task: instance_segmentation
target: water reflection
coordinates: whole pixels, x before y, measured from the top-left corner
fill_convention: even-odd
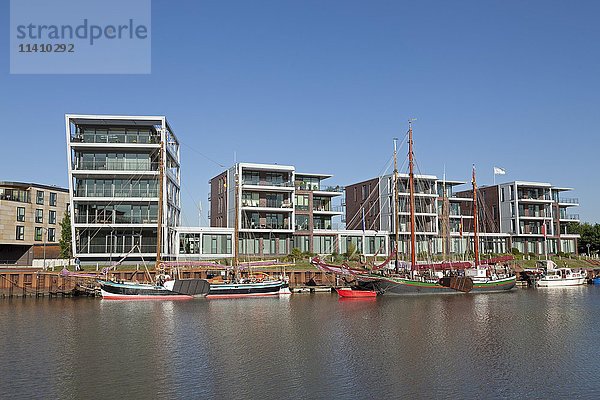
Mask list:
[[[441,398],[572,397],[595,397],[595,379],[600,371],[595,343],[600,339],[595,321],[600,317],[600,290],[595,287],[537,290],[520,289],[509,293],[485,295],[430,296],[406,298],[378,298],[374,301],[339,301],[334,294],[299,295],[277,298],[176,302],[116,302],[82,299],[0,300],[0,342],[4,363],[0,363],[0,389],[17,397],[90,398],[221,398],[234,399],[282,397],[308,399],[331,397]]]

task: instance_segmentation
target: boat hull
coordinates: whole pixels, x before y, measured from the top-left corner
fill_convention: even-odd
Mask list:
[[[123,283],[118,283],[106,281],[100,281],[102,298],[108,300],[188,300],[194,297],[191,295],[183,294],[172,291],[160,286],[145,284]]]
[[[349,288],[337,288],[336,291],[340,297],[345,298],[373,298],[377,296],[377,292],[372,290],[355,289]]]
[[[427,282],[409,279],[386,277],[368,277],[366,278],[359,278],[359,283],[361,287],[381,292],[385,295],[410,295],[433,294],[460,294],[464,292],[443,286],[436,282]],[[514,276],[509,278],[494,280],[490,280],[486,282],[473,282],[473,287],[468,293],[488,293],[509,291],[514,288],[516,284],[516,279]]]
[[[250,297],[273,296],[277,296],[280,294],[289,294],[289,288],[287,283],[283,281],[269,281],[267,282],[248,283],[226,284],[211,284],[210,289],[206,297],[210,299],[223,298],[237,298]]]
[[[585,284],[585,278],[582,277],[578,278],[569,278],[563,279],[545,280],[544,278],[540,279],[537,283],[538,287],[559,287],[576,286]]]

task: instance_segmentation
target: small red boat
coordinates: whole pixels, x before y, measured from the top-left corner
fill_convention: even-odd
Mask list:
[[[373,298],[377,296],[377,291],[368,290],[354,289],[347,287],[337,288],[336,290],[339,296],[345,298]]]

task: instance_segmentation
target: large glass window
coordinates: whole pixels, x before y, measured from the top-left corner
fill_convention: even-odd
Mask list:
[[[51,192],[49,196],[49,205],[52,206],[56,206],[57,202],[57,193]]]
[[[43,209],[36,209],[35,218],[35,222],[38,223],[43,223]]]
[[[232,241],[231,235],[225,234],[203,234],[203,254],[230,254],[232,253],[231,249]]]
[[[269,229],[284,229],[283,222],[283,215],[281,214],[267,213],[266,216],[266,228]]]
[[[16,220],[19,222],[24,222],[25,220],[25,208],[23,207],[17,207],[17,213]]]
[[[259,193],[257,192],[243,192],[242,195],[242,206],[245,207],[259,207]]]
[[[39,227],[35,227],[35,238],[34,236],[35,241],[41,241],[43,237],[43,228]]]
[[[281,254],[287,254],[287,240],[284,238],[280,238],[279,240],[279,244],[278,253]]]
[[[331,217],[329,217],[315,216],[313,220],[314,225],[314,229],[332,229],[331,221]]]
[[[309,252],[310,250],[309,246],[310,244],[310,236],[299,235],[298,236],[294,236],[294,247],[299,249],[302,252]]]
[[[55,228],[48,228],[48,242],[54,242],[56,241]]]
[[[29,196],[29,192],[25,190],[18,189],[0,188],[0,200],[5,200],[22,202],[27,203],[30,201]]]
[[[332,236],[313,236],[313,252],[319,254],[330,254],[333,252],[332,247]]]
[[[39,190],[36,193],[36,204],[41,205],[45,204],[44,203],[44,192]]]
[[[309,229],[309,217],[306,215],[296,215],[295,218],[296,225],[295,230],[300,231],[304,231]]]

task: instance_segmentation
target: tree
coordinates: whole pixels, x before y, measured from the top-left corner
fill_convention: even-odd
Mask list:
[[[357,251],[357,246],[352,242],[348,242],[347,246],[347,250],[345,254],[345,258],[348,260],[350,260],[353,258]]]
[[[579,234],[580,238],[578,241],[578,249],[580,254],[588,254],[588,243],[590,252],[598,252],[600,249],[600,224],[580,223],[576,223],[574,222],[567,225],[567,232],[570,234]]]
[[[70,216],[69,212],[66,212],[62,220],[60,225],[61,229],[61,236],[59,241],[60,251],[60,257],[64,259],[70,259],[72,256],[72,242],[71,223]]]

